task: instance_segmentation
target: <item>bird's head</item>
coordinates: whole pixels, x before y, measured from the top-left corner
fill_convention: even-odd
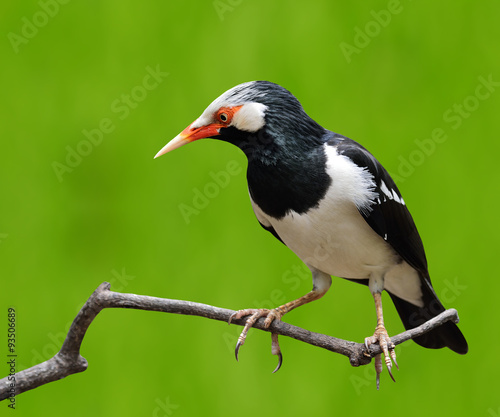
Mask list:
[[[206,138],[220,139],[234,144],[242,149],[248,156],[251,151],[257,148],[263,148],[272,143],[285,142],[287,137],[298,139],[304,136],[316,137],[322,133],[324,129],[307,116],[298,100],[286,89],[276,84],[266,81],[253,81],[238,85],[227,91],[211,103],[199,117],[166,145],[156,154],[155,158],[196,140]]]

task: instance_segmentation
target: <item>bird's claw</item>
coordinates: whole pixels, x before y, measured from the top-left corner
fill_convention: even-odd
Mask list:
[[[392,342],[384,326],[377,326],[377,327],[373,336],[365,338],[365,346],[368,351],[371,344],[379,343],[381,349],[384,355],[384,360],[390,376],[395,383],[395,379],[392,373],[392,362],[399,371],[399,367],[396,360],[395,346]],[[376,373],[377,389],[379,389],[380,381],[380,375],[382,371],[383,367],[381,354],[375,355],[375,367]]]
[[[235,357],[237,361],[239,361],[239,357],[238,356],[239,354],[239,350],[242,344],[239,340],[238,341],[235,348]]]
[[[273,373],[275,373],[280,369],[283,362],[283,358],[279,344],[278,338],[278,334],[277,333],[273,333],[271,334],[272,340],[272,354],[278,356],[278,364],[276,368],[274,369]]]
[[[281,351],[278,355],[278,360],[279,358],[278,364],[275,369],[274,369],[272,373],[276,373],[281,367],[283,362],[283,357]]]
[[[235,357],[238,362],[239,356],[239,351],[246,339],[248,332],[258,319],[262,317],[266,317],[264,325],[267,329],[275,319],[280,320],[281,316],[280,312],[276,309],[272,310],[266,309],[246,309],[244,310],[240,310],[232,314],[228,320],[228,324],[231,324],[232,320],[238,320],[245,316],[250,316],[246,321],[245,325],[238,339],[235,349]],[[273,373],[277,372],[280,368],[283,362],[283,358],[278,340],[278,334],[272,333],[272,354],[278,356],[278,364]]]

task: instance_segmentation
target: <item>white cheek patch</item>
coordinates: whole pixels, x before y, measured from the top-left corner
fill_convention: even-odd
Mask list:
[[[240,110],[235,113],[232,121],[230,125],[233,126],[242,131],[251,132],[256,132],[262,128],[265,124],[265,111],[268,107],[261,103],[251,102],[243,105]]]

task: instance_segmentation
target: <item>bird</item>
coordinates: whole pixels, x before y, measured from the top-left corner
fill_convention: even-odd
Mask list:
[[[405,328],[412,329],[445,311],[431,283],[423,244],[413,219],[395,182],[384,167],[365,147],[347,137],[324,128],[308,115],[297,98],[284,87],[269,81],[251,81],[234,86],[215,99],[196,120],[170,141],[156,154],[156,158],[186,144],[202,139],[214,139],[230,143],[241,149],[247,158],[247,181],[251,205],[260,225],[295,253],[311,270],[313,286],[311,291],[299,298],[272,309],[242,309],[233,314],[228,322],[248,316],[236,346],[236,358],[250,328],[260,317],[265,317],[264,326],[268,327],[291,310],[322,297],[331,286],[332,276],[367,285],[374,299],[377,321],[374,334],[365,338],[366,349],[378,343],[384,355],[384,362],[392,379],[392,363],[399,369],[393,344],[385,327],[381,293],[386,290],[392,300]],[[413,340],[425,348],[435,349],[447,347],[458,354],[465,354],[468,350],[467,341],[456,324],[449,321]],[[378,389],[383,366],[381,354],[375,356],[376,381]],[[276,335],[272,334],[272,352],[279,356],[278,371],[283,359]]]

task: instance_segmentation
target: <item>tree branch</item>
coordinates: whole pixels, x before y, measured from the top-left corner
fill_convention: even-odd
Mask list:
[[[0,401],[76,373],[86,370],[88,365],[86,359],[80,355],[80,348],[87,329],[99,312],[105,308],[127,308],[187,315],[194,315],[226,322],[235,311],[194,302],[159,298],[148,296],[121,293],[110,291],[110,283],[104,282],[92,294],[77,315],[70,328],[60,351],[51,359],[15,374],[15,382],[8,376],[0,380]],[[352,342],[313,332],[279,321],[274,321],[269,328],[264,328],[264,317],[255,322],[254,328],[285,336],[347,356],[352,366],[367,365],[375,355],[382,353],[379,345],[372,345],[368,352],[363,343]],[[449,309],[416,328],[404,332],[391,338],[392,342],[397,345],[423,334],[437,327],[450,320],[456,323],[460,320],[456,309]],[[246,318],[233,320],[232,324],[244,326]]]

